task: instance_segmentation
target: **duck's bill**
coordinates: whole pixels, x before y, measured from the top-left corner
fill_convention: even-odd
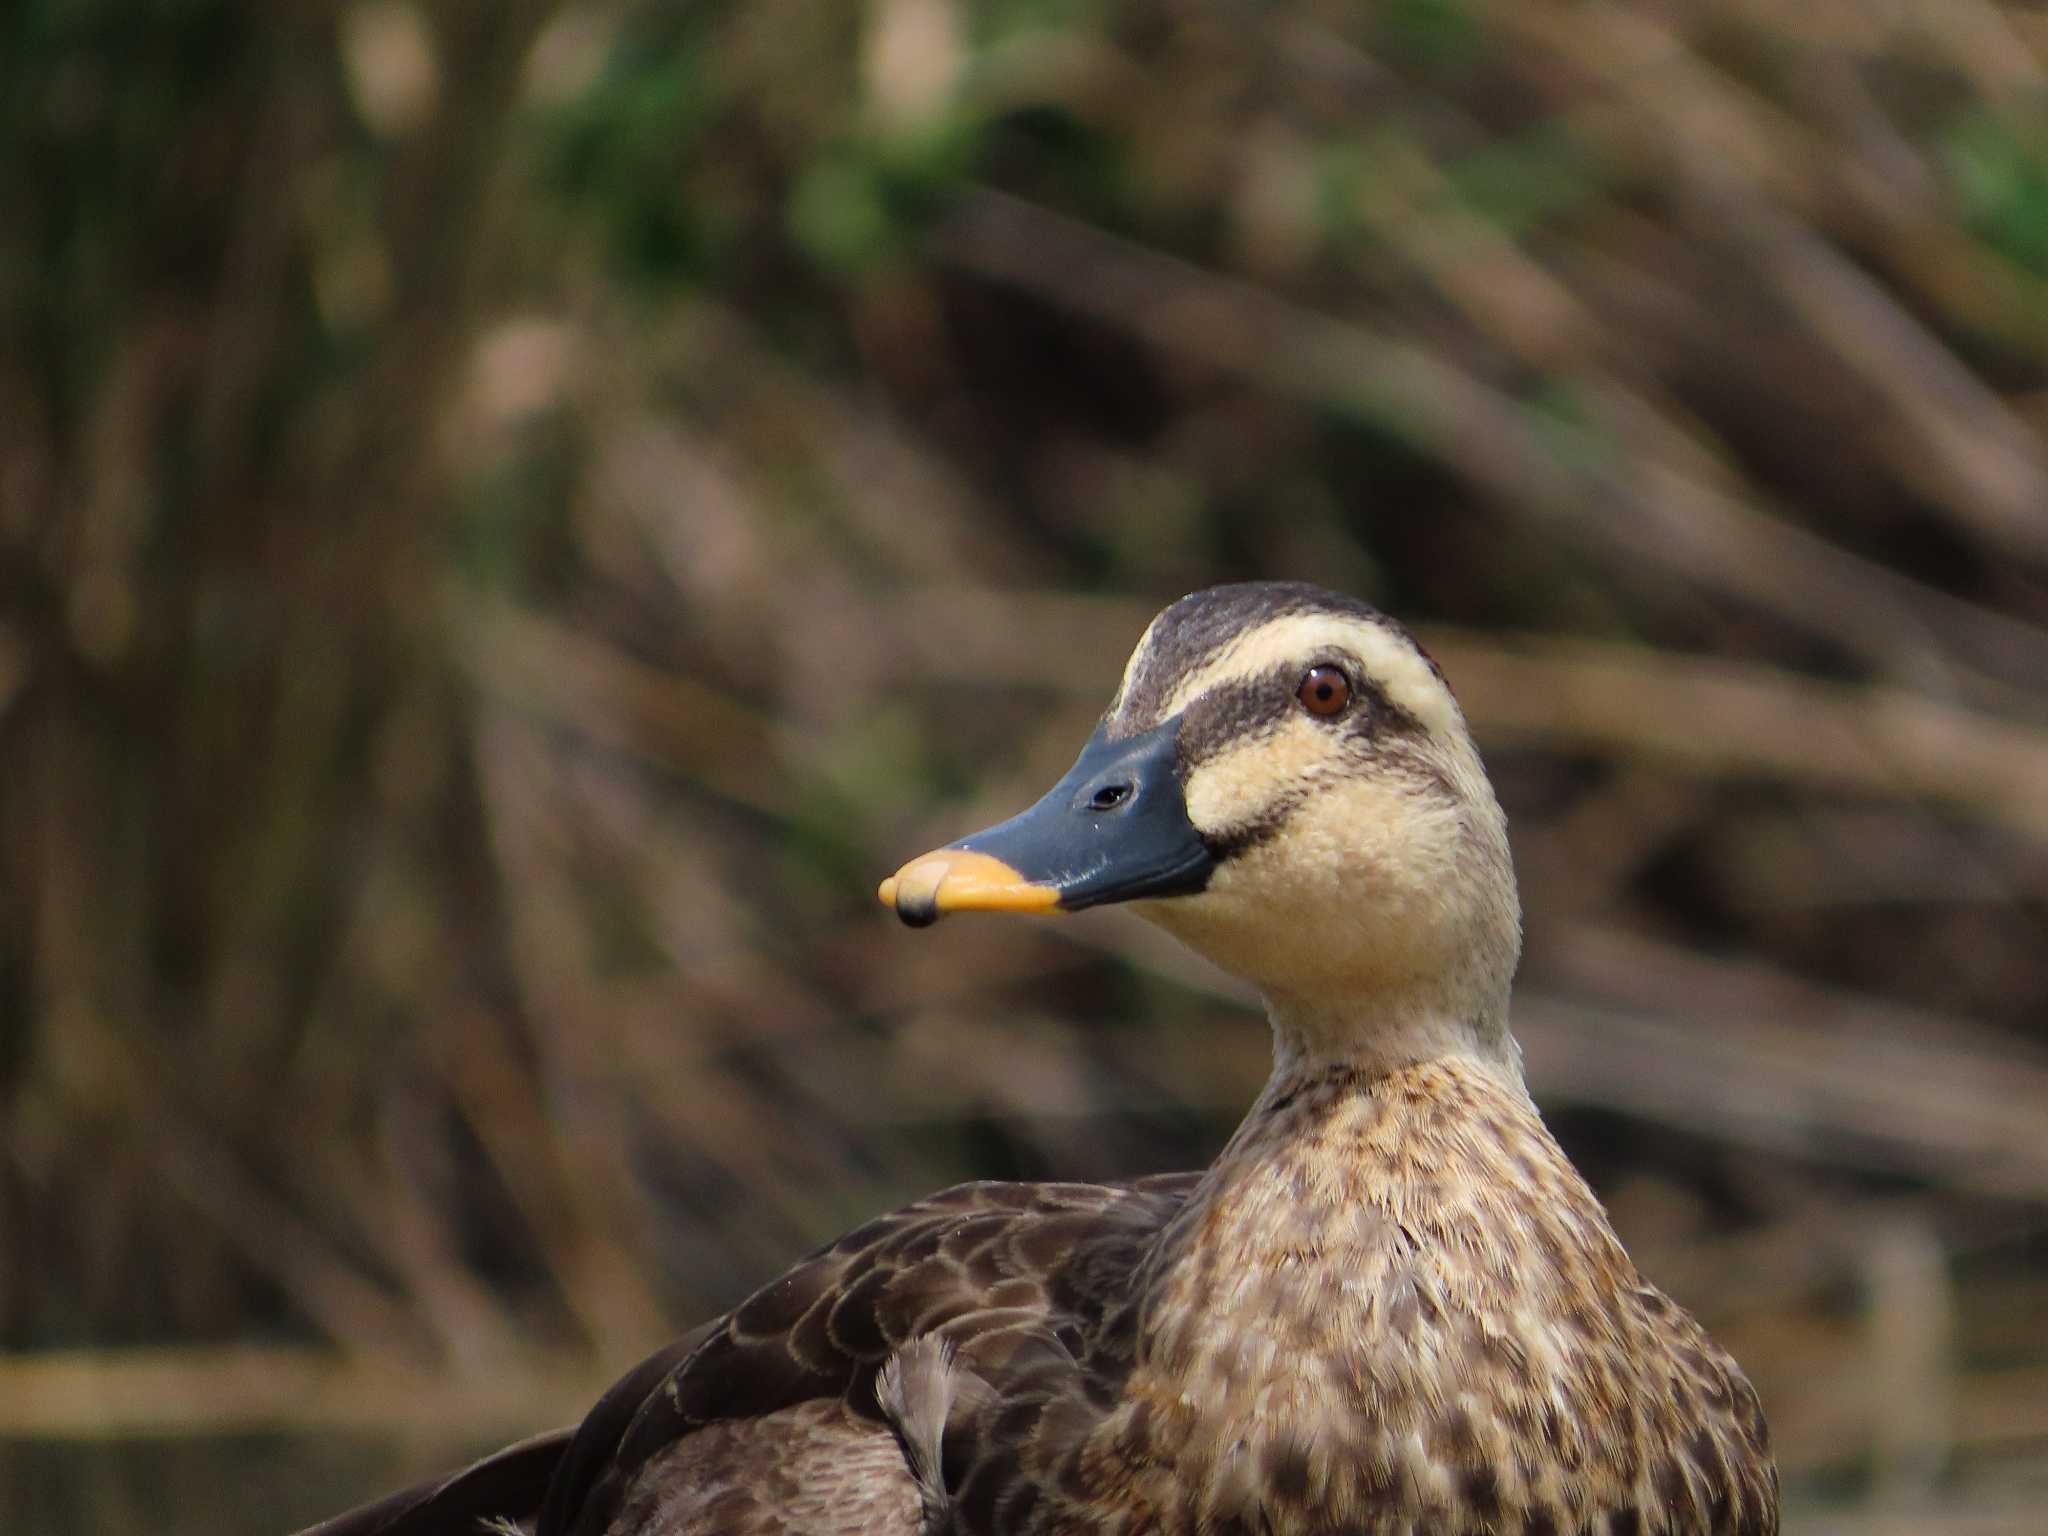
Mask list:
[[[1149,732],[1112,742],[1098,729],[1071,770],[1033,807],[1010,820],[912,860],[880,885],[878,895],[907,925],[924,926],[956,911],[1055,912],[1126,900],[1193,893],[1206,886],[1216,860],[1189,819],[1178,773],[1175,718]]]

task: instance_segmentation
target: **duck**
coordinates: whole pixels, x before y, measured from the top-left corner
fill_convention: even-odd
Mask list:
[[[1272,1036],[1271,1077],[1208,1168],[1108,1184],[969,1182],[849,1231],[629,1373],[577,1424],[313,1529],[321,1536],[402,1536],[490,1527],[540,1536],[1024,1536],[1337,1536],[1337,1532],[1445,1536],[1770,1536],[1779,1529],[1779,1486],[1758,1394],[1694,1319],[1637,1272],[1598,1200],[1546,1127],[1525,1085],[1508,1013],[1522,926],[1506,821],[1457,700],[1437,665],[1403,627],[1363,601],[1301,582],[1250,582],[1183,596],[1151,621],[1072,769],[1022,814],[908,861],[878,888],[881,902],[913,929],[962,913],[1068,914],[1120,902],[1261,994]]]

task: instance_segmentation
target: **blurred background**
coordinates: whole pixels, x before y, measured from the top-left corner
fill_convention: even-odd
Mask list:
[[[1242,995],[1126,915],[901,930],[871,894],[902,858],[1026,803],[1068,765],[1151,612],[1186,590],[1237,577],[1302,577],[1363,595],[1414,624],[1460,690],[1511,816],[1529,926],[1516,1016],[1536,1094],[1644,1266],[1747,1364],[1775,1428],[1796,1531],[2039,1533],[2048,1481],[2048,15],[2040,0],[1278,0],[750,0],[746,2],[20,0],[0,18],[0,1519],[9,1532],[275,1532],[580,1411],[625,1365],[865,1215],[967,1176],[1117,1176],[1205,1162],[1262,1080],[1267,1037]]]

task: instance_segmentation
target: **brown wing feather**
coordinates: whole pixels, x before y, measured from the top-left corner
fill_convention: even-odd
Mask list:
[[[919,1487],[893,1437],[837,1399],[812,1399],[767,1415],[706,1425],[655,1453],[626,1491],[608,1530],[633,1536],[916,1536],[923,1518]]]
[[[499,1519],[530,1520],[571,1443],[573,1430],[563,1428],[530,1438],[502,1450],[454,1474],[426,1481],[303,1530],[297,1536],[459,1536],[474,1536],[483,1521]]]
[[[1011,1374],[1085,1356],[1106,1312],[1128,1286],[1141,1251],[1194,1189],[1198,1176],[1190,1173],[1119,1185],[977,1183],[957,1186],[863,1226],[807,1258],[708,1329],[687,1357],[657,1376],[644,1370],[606,1396],[613,1409],[602,1426],[579,1431],[573,1459],[596,1475],[564,1477],[550,1496],[538,1536],[574,1536],[606,1530],[654,1484],[688,1478],[692,1451],[723,1456],[743,1442],[765,1456],[764,1441],[727,1430],[703,1439],[706,1428],[777,1417],[808,1402],[836,1403],[887,1443],[896,1468],[905,1468],[902,1451],[874,1394],[875,1376],[894,1352],[917,1337],[939,1334],[976,1374]],[[785,1421],[812,1435],[809,1421]]]
[[[307,1528],[297,1536],[474,1536],[485,1522],[506,1522],[523,1527],[537,1526],[550,1499],[574,1507],[599,1475],[624,1426],[649,1391],[701,1344],[716,1324],[705,1324],[640,1363],[604,1394],[579,1425],[542,1433],[499,1451],[453,1474],[430,1479]]]
[[[719,1323],[715,1320],[699,1326],[638,1364],[603,1394],[575,1430],[545,1491],[545,1499],[519,1512],[519,1519],[535,1512],[537,1530],[564,1530],[607,1468],[621,1436],[649,1393],[703,1344]]]

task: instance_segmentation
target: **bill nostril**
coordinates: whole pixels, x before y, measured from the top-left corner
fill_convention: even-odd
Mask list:
[[[1089,801],[1090,809],[1096,811],[1106,811],[1114,809],[1128,800],[1132,792],[1132,787],[1126,783],[1112,783],[1097,787]]]

